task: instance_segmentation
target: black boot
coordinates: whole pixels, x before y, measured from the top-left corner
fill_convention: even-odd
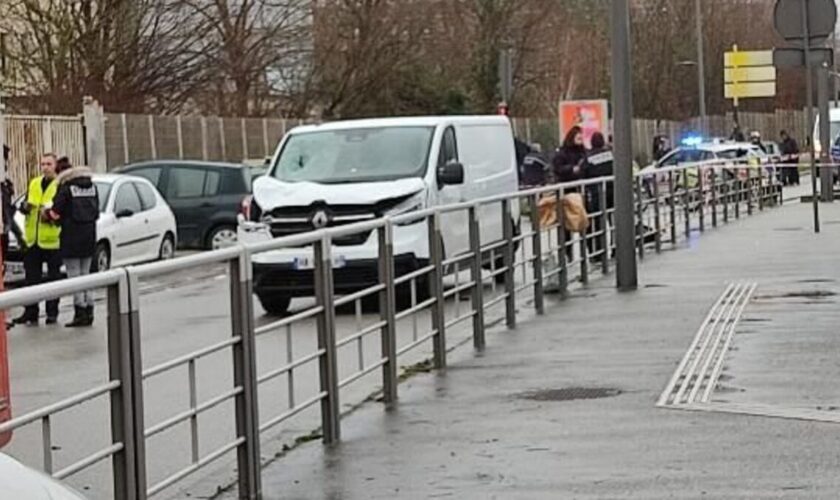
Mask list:
[[[65,325],[66,327],[71,328],[78,327],[87,326],[85,322],[86,320],[86,310],[84,307],[76,306],[74,308],[74,315],[73,320]]]
[[[94,321],[94,306],[87,306],[83,308],[85,313],[84,320],[84,326],[92,326]]]
[[[39,321],[37,312],[33,315],[31,312],[27,311],[20,316],[12,320],[12,324],[17,325],[24,324],[28,326],[37,326]]]

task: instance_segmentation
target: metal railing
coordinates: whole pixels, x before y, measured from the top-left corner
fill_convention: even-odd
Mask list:
[[[587,284],[596,272],[608,274],[615,241],[608,191],[613,178],[600,178],[539,188],[286,237],[172,260],[122,269],[0,294],[0,311],[89,289],[107,288],[108,313],[108,382],[0,424],[0,433],[41,422],[44,472],[65,479],[110,457],[114,498],[142,499],[156,495],[216,461],[235,453],[239,498],[261,497],[261,446],[274,428],[318,406],[321,436],[327,444],[341,439],[341,397],[355,384],[372,377],[381,383],[382,401],[389,406],[398,400],[399,361],[430,352],[433,368],[445,368],[449,348],[468,340],[479,350],[486,345],[486,331],[499,323],[513,329],[525,309],[544,314],[547,294],[552,291],[562,297],[573,284]],[[729,164],[690,164],[635,175],[636,249],[639,259],[707,229],[782,202],[781,188],[772,169]],[[146,368],[142,360],[141,282],[185,270],[214,265],[226,266],[230,330],[225,338]],[[312,248],[315,268],[308,275],[314,284],[314,303],[266,324],[257,325],[253,295],[253,255],[289,248]],[[56,471],[53,461],[51,423],[66,409],[107,397],[110,404],[110,445]],[[333,269],[333,241],[359,233],[376,235],[378,255],[375,279],[364,288],[340,297],[334,292],[339,269]],[[147,467],[157,458],[147,454],[147,443],[178,426],[188,427],[189,462],[152,481]],[[153,423],[146,422],[144,399],[159,377],[175,375],[187,379],[187,407]],[[410,224],[426,225],[430,257],[407,269],[394,250],[394,228]],[[208,451],[202,449],[202,416],[223,404],[234,404],[233,436]],[[232,385],[215,388],[213,396],[199,399],[199,369],[204,361],[228,351]],[[591,227],[582,234],[567,231],[561,198],[572,191],[583,192],[589,202]],[[468,249],[455,255],[445,254],[443,223],[455,214],[466,222]],[[271,363],[256,344],[271,337],[285,347],[279,363]],[[487,216],[501,217],[502,238],[494,241],[485,236]],[[337,314],[350,309],[355,321],[351,331],[343,332],[337,324]],[[306,389],[305,369],[317,368],[317,387]],[[556,211],[552,224],[542,224],[540,215],[547,209]],[[366,322],[362,310],[373,302],[377,313]],[[540,206],[551,195],[559,202]]]

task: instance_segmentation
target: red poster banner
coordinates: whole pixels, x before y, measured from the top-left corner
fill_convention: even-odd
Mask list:
[[[609,127],[608,104],[606,100],[582,100],[580,101],[560,101],[558,115],[559,116],[560,138],[561,142],[570,129],[575,126],[579,126],[583,131],[585,143],[586,147],[591,147],[590,139],[595,132],[600,132],[604,134],[605,138],[609,136]]]

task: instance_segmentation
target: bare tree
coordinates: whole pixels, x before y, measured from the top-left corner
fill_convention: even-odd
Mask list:
[[[260,115],[277,108],[297,88],[307,69],[311,46],[311,0],[182,0],[185,6],[199,18],[200,31],[206,34],[199,49],[210,87],[210,102],[219,114],[234,114],[239,116]]]
[[[31,93],[42,97],[43,106],[51,112],[73,112],[79,110],[83,95],[93,95],[111,110],[137,111],[149,108],[163,111],[179,109],[196,87],[199,67],[195,47],[202,34],[193,29],[188,15],[175,0],[70,0],[45,2],[41,0],[6,0],[3,13],[15,28],[10,46],[10,60],[17,68],[25,88]]]

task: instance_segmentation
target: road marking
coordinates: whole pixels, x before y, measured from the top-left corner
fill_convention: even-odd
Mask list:
[[[730,348],[735,329],[745,309],[757,287],[757,283],[729,283],[712,307],[699,328],[691,344],[657,402],[657,407],[690,405],[700,402],[707,402],[718,382],[726,355]]]

